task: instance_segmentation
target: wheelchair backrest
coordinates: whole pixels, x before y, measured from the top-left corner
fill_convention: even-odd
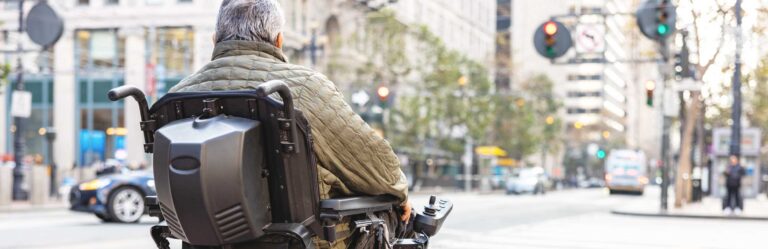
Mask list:
[[[309,125],[301,113],[293,109],[290,100],[284,104],[256,91],[216,91],[208,92],[169,93],[151,107],[148,119],[141,123],[143,130],[153,133],[153,141],[147,141],[145,149],[153,153],[155,181],[161,210],[173,235],[195,245],[222,245],[257,239],[263,236],[271,224],[290,224],[299,225],[316,234],[320,234],[318,207],[319,200],[316,163],[312,148],[312,139]]]

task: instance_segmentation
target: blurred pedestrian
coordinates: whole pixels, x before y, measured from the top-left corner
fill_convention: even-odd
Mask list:
[[[723,211],[727,213],[729,208],[731,214],[739,214],[744,210],[743,204],[743,200],[740,193],[741,184],[741,180],[745,174],[745,169],[739,164],[739,158],[735,155],[731,155],[729,159],[730,159],[730,163],[724,173],[726,180],[726,184],[727,194],[723,202]]]

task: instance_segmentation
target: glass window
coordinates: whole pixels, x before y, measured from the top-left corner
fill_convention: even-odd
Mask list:
[[[22,134],[26,140],[26,145],[25,156],[46,158],[48,156],[47,151],[47,142],[44,137],[40,134],[40,128],[52,126],[53,122],[53,115],[51,111],[53,100],[53,86],[51,77],[43,78],[44,76],[32,74],[25,76],[25,91],[31,92],[32,96],[32,105],[31,116],[24,121],[24,129]],[[15,77],[9,77],[8,87],[15,85]],[[9,144],[12,140],[10,135],[5,142]],[[45,97],[48,101],[43,101]]]
[[[5,3],[4,9],[9,10],[17,10],[19,6],[19,0],[6,0]]]
[[[106,5],[117,5],[119,4],[119,0],[106,0]]]
[[[76,46],[77,50],[76,59],[80,70],[91,70],[103,69],[118,70],[124,67],[125,53],[124,44],[126,39],[122,38],[118,38],[116,29],[105,29],[103,30],[78,30],[76,33]]]
[[[155,86],[156,92],[150,92],[149,95],[160,97],[183,78],[192,73],[194,39],[195,31],[190,27],[167,27],[153,30],[147,29],[148,48],[149,58],[148,64],[155,69]]]
[[[118,86],[123,85],[123,78],[119,78],[115,80],[114,86],[112,79],[93,79],[90,88],[88,79],[80,79],[79,90],[80,93],[79,98],[79,103],[84,105],[89,103],[96,105],[108,105],[113,103],[109,100],[107,96],[107,92],[114,87]]]
[[[179,3],[189,3],[193,2],[193,0],[178,0]]]
[[[90,0],[77,0],[78,5],[88,5],[90,4]]]
[[[26,140],[25,156],[41,157],[45,157],[47,152],[46,150],[47,142],[44,136],[41,135],[40,129],[51,125],[52,123],[53,113],[43,108],[33,108],[31,114],[30,118],[26,120],[23,133]]]

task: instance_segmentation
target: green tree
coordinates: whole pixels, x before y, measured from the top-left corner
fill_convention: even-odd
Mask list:
[[[768,139],[768,56],[764,56],[758,67],[745,78],[748,83],[746,85],[749,90],[745,91],[744,90],[746,101],[749,107],[746,111],[745,114],[752,125],[759,128],[763,131],[761,141],[765,144]]]
[[[427,146],[438,148],[456,155],[460,154],[464,148],[464,135],[472,137],[476,141],[483,142],[492,119],[492,84],[488,77],[489,73],[483,66],[447,48],[441,40],[423,26],[407,25],[400,22],[390,10],[368,13],[365,29],[365,35],[352,37],[353,46],[361,50],[366,59],[364,63],[348,69],[354,71],[357,76],[358,87],[372,89],[379,85],[389,86],[395,94],[396,98],[390,110],[390,118],[385,132],[388,139],[398,148],[407,148],[418,154]]]
[[[553,95],[554,84],[545,74],[536,74],[521,82],[520,90],[514,95],[496,95],[496,118],[493,136],[496,144],[507,150],[511,157],[518,161],[540,150],[543,158],[548,153],[558,152],[561,144],[562,122],[557,116],[557,112],[561,105]]]

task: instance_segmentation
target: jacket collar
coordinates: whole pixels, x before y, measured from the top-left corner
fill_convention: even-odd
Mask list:
[[[285,56],[282,51],[282,50],[269,43],[257,41],[230,40],[217,43],[214,48],[212,59],[214,60],[225,57],[243,55],[255,55],[263,57],[273,58],[281,61],[286,62]]]

